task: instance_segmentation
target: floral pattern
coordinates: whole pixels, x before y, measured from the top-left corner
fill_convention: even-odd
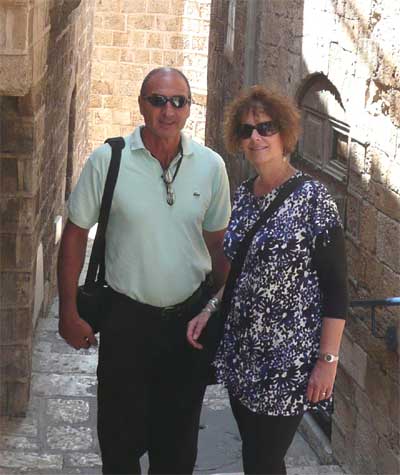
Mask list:
[[[226,385],[231,395],[252,411],[272,415],[295,415],[316,406],[307,401],[306,392],[309,377],[318,355],[322,316],[322,299],[317,273],[312,264],[316,238],[322,233],[325,241],[329,243],[329,229],[341,225],[336,205],[323,184],[310,179],[299,186],[261,228],[255,234],[233,293],[231,309],[226,321],[224,335],[214,362],[218,381]],[[252,191],[253,180],[247,180],[236,191],[230,222],[225,236],[224,249],[228,258],[233,259],[241,240],[276,196],[281,187],[262,197],[255,197]],[[321,403],[328,409],[331,401]],[[298,171],[295,176],[303,174]]]

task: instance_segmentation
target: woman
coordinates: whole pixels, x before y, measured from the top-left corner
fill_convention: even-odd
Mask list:
[[[243,266],[233,288],[222,339],[214,363],[217,379],[227,387],[233,412],[242,438],[243,467],[246,474],[286,474],[284,458],[305,411],[321,405],[329,409],[337,369],[339,349],[347,310],[347,286],[343,231],[336,205],[324,186],[294,168],[287,157],[295,148],[300,130],[298,110],[288,99],[257,85],[246,91],[230,105],[226,113],[224,128],[226,147],[232,153],[242,151],[257,173],[255,178],[246,181],[236,190],[231,219],[225,236],[224,249],[229,260],[234,259],[239,245],[254,224],[278,194],[296,182],[297,187],[256,232],[248,248]],[[189,344],[198,349],[203,348],[198,340],[212,312],[216,310],[223,291],[222,288],[197,317],[189,322],[187,334]]]

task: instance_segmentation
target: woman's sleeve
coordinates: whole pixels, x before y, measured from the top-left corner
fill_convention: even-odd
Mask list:
[[[327,318],[346,319],[348,310],[348,299],[347,273],[344,232],[341,226],[335,226],[318,235],[315,242],[315,248],[313,258],[313,264],[319,278],[321,291],[323,298],[323,309],[322,316]]]

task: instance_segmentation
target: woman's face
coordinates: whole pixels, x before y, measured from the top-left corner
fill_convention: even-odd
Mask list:
[[[273,163],[283,159],[284,153],[283,144],[279,132],[276,132],[271,123],[263,128],[268,130],[269,136],[263,136],[255,129],[253,129],[249,138],[242,138],[240,141],[240,146],[244,153],[247,160],[257,168],[264,164]],[[267,122],[271,122],[272,120],[270,116],[264,112],[258,111],[250,111],[242,117],[241,124],[246,124],[253,126]]]

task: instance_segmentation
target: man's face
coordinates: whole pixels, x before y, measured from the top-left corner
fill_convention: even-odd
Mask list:
[[[139,99],[140,112],[143,116],[147,131],[151,133],[153,137],[163,139],[174,138],[180,135],[180,132],[183,128],[190,113],[190,104],[186,103],[182,108],[176,108],[169,102],[162,106],[158,107],[151,105],[142,95]],[[188,88],[183,78],[179,74],[173,72],[161,72],[156,74],[149,79],[143,96],[150,96],[156,94],[170,97],[173,96],[183,96],[188,98],[189,93]]]

